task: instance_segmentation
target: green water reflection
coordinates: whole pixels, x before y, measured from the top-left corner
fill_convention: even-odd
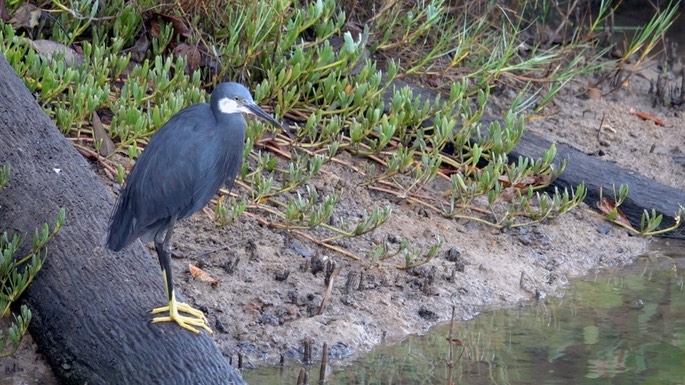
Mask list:
[[[685,384],[685,295],[683,276],[676,260],[660,260],[660,268],[656,269],[654,260],[645,259],[631,269],[619,272],[609,272],[574,283],[563,299],[554,298],[522,308],[486,312],[470,321],[455,324],[454,335],[465,347],[453,346],[454,357],[463,356],[454,365],[452,378],[456,384]],[[327,384],[397,385],[402,384],[448,384],[448,325],[437,329],[427,336],[409,338],[400,345],[378,349],[351,365],[333,370],[327,377]],[[295,385],[300,367],[289,367],[281,370],[272,368],[245,372],[244,377],[251,384],[272,384]],[[319,383],[318,367],[312,367],[309,384]]]

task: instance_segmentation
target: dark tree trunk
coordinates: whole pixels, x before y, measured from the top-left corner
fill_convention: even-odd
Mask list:
[[[112,196],[85,160],[64,137],[44,113],[0,53],[0,165],[9,164],[12,171],[9,183],[0,193],[0,221],[3,230],[24,235],[25,241],[30,243],[34,229],[46,222],[52,223],[60,207],[66,208],[66,220],[63,228],[48,245],[49,256],[36,281],[29,287],[23,299],[34,314],[29,331],[62,384],[193,384],[243,384],[242,379],[229,364],[211,337],[205,333],[197,335],[172,324],[150,324],[150,310],[166,301],[157,259],[138,240],[122,252],[112,253],[103,247],[105,233],[113,204]]]

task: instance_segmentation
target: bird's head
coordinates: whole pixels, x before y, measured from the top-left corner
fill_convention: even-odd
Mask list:
[[[255,103],[248,89],[239,83],[231,82],[219,83],[214,90],[211,97],[211,104],[216,113],[227,114],[244,113],[254,115],[270,123],[279,128],[283,129],[283,126]]]

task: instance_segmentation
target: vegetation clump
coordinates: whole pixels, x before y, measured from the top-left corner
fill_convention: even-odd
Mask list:
[[[602,31],[612,13],[607,1],[593,15],[576,3],[565,10],[552,1],[532,2],[447,1],[343,2],[324,0],[302,3],[289,0],[265,1],[232,0],[186,1],[164,5],[146,1],[109,1],[83,0],[64,3],[55,0],[44,8],[19,1],[8,1],[11,24],[0,25],[0,46],[5,56],[59,127],[84,155],[98,162],[110,177],[122,184],[127,168],[164,121],[183,107],[206,99],[206,91],[218,82],[229,79],[246,83],[260,103],[291,125],[292,136],[266,132],[266,127],[255,121],[249,127],[238,194],[223,193],[213,207],[217,224],[227,225],[245,212],[261,223],[289,231],[349,257],[362,258],[336,245],[341,238],[361,236],[382,225],[391,216],[392,206],[366,206],[363,218],[352,217],[338,207],[346,192],[323,193],[311,182],[324,169],[333,165],[351,168],[369,191],[409,202],[444,217],[471,220],[498,228],[522,226],[558,216],[578,206],[586,193],[583,185],[562,191],[544,191],[566,166],[553,164],[556,153],[554,145],[539,159],[507,158],[525,131],[526,113],[538,113],[573,77],[620,68],[623,59],[606,59],[611,47]],[[367,254],[375,258],[402,255],[404,269],[424,263],[439,251],[439,240],[426,250],[414,250],[407,244],[392,253],[382,247]],[[670,7],[630,48],[628,54],[654,48],[653,42],[671,22],[675,11]],[[513,91],[509,108],[488,124],[484,118],[493,94]],[[368,160],[368,167],[359,168],[341,156],[344,152]],[[414,82],[434,89],[434,97],[408,86]],[[439,191],[434,185],[438,179],[449,187]],[[45,40],[55,43],[59,50],[38,43]]]

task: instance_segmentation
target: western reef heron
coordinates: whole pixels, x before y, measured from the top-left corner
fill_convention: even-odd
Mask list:
[[[119,251],[139,238],[146,242],[153,241],[162,272],[168,301],[167,305],[153,309],[151,314],[168,313],[168,316],[153,317],[152,323],[173,321],[185,329],[199,333],[198,327],[212,333],[203,312],[177,300],[174,290],[171,267],[171,240],[176,221],[183,219],[202,209],[224,184],[231,189],[241,167],[247,123],[242,113],[253,114],[278,127],[283,128],[280,123],[258,106],[247,89],[239,83],[229,82],[218,84],[211,95],[210,103],[195,104],[185,108],[171,117],[151,139],[126,179],[110,223],[106,245],[110,250]]]

